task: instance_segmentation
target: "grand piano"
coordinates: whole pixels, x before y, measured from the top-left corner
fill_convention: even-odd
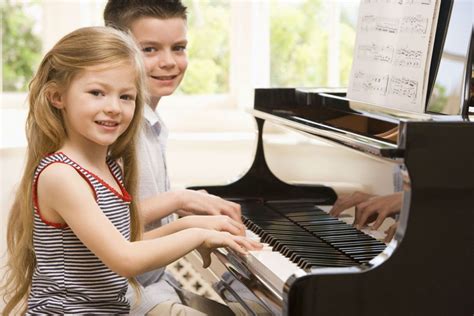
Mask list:
[[[258,142],[254,161],[250,169],[242,178],[228,185],[194,187],[239,203],[242,208],[242,218],[248,229],[248,235],[266,244],[265,248],[244,258],[224,249],[214,251],[210,274],[216,291],[229,305],[238,304],[249,315],[474,315],[474,123],[470,121],[474,104],[474,51],[472,14],[460,14],[474,11],[471,1],[449,1],[442,0],[429,78],[429,92],[425,113],[418,115],[385,112],[373,107],[361,105],[348,99],[343,92],[332,93],[321,89],[280,88],[256,89],[253,113],[258,127]],[[267,122],[288,127],[311,137],[316,137],[402,166],[408,173],[409,185],[404,188],[403,203],[395,236],[388,244],[376,237],[328,214],[328,210],[337,198],[336,190],[326,185],[297,185],[284,182],[274,175],[267,164],[263,142],[264,126]],[[452,50],[453,39],[464,48]],[[395,130],[395,138],[380,136]],[[471,21],[462,20],[467,16]]]

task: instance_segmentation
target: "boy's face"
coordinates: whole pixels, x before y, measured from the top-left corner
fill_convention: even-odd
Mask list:
[[[148,17],[144,17],[133,22],[130,28],[139,46],[144,54],[144,60],[148,78],[148,87],[151,97],[158,98],[172,94],[176,89],[182,80],[188,64],[186,49],[187,43],[187,28],[186,21],[181,18],[161,19]]]

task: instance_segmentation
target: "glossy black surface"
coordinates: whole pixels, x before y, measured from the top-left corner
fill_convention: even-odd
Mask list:
[[[245,305],[245,297],[251,297],[264,307],[261,314],[247,306],[248,314],[320,315],[474,315],[474,124],[457,116],[444,116],[448,119],[422,121],[414,119],[402,119],[352,110],[347,102],[325,96],[316,91],[288,88],[278,89],[256,89],[254,108],[270,117],[282,118],[328,132],[320,136],[349,147],[352,141],[344,142],[330,135],[338,129],[373,140],[368,149],[358,143],[353,148],[371,153],[370,149],[381,142],[382,146],[373,151],[379,156],[396,159],[407,168],[411,184],[404,193],[404,200],[400,215],[400,224],[394,239],[388,247],[321,211],[316,205],[331,205],[337,197],[331,188],[323,186],[294,186],[283,182],[273,175],[266,163],[262,139],[264,119],[257,118],[259,137],[254,163],[245,176],[231,185],[194,187],[241,203],[244,223],[278,251],[306,270],[307,275],[291,278],[287,281],[281,301],[275,303],[275,295],[269,294],[271,304],[262,298],[262,283],[245,268],[245,264],[229,256],[241,270],[240,274],[233,272],[228,281],[222,280],[228,288],[237,283],[242,291],[232,290],[235,296],[245,293],[238,301]],[[446,28],[454,23],[449,17],[452,1],[442,1],[441,21],[437,33],[431,82],[436,82],[436,70],[441,56]],[[394,129],[398,132],[398,138],[386,139],[379,135]],[[324,268],[349,268],[329,270]]]
[[[461,122],[455,123],[411,122],[404,127],[406,138],[404,160],[410,174],[411,182],[411,190],[405,193],[409,196],[402,208],[399,228],[396,237],[396,247],[391,255],[374,268],[369,268],[358,273],[348,273],[312,274],[295,280],[289,289],[285,314],[293,315],[471,315],[474,311],[474,249],[474,210],[473,206],[474,188],[474,146],[466,145],[471,142],[474,135],[474,124]]]
[[[336,218],[332,217],[317,207],[313,202],[305,201],[300,202],[294,201],[240,201],[244,223],[248,228],[261,236],[263,242],[268,243],[303,269],[308,269],[320,267],[344,267],[361,265],[369,261],[385,248],[385,244],[378,241]]]

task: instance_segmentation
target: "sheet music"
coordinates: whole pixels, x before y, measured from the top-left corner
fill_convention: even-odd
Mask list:
[[[429,70],[439,8],[439,0],[361,0],[357,28],[357,33],[348,92],[347,96],[351,99],[393,109],[411,112],[423,113],[425,109]]]

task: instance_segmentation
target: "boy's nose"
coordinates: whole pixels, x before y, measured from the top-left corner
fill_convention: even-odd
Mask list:
[[[160,54],[158,63],[161,68],[171,67],[175,65],[176,63],[171,52],[166,52],[166,51],[161,54]]]

